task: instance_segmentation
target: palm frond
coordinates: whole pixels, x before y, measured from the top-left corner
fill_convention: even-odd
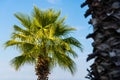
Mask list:
[[[61,11],[55,11],[52,9],[48,9],[48,11],[45,11],[46,17],[45,17],[47,21],[47,24],[47,25],[53,23],[55,23],[58,19],[60,17]],[[47,20],[47,19],[48,19],[49,20]]]
[[[23,29],[17,25],[14,25],[14,30],[17,32],[22,33],[26,35],[29,35],[31,33],[28,31]]]
[[[66,36],[67,35],[71,32],[77,29],[73,28],[71,28],[66,25],[62,24],[56,24],[56,29],[55,33],[56,31],[55,36]]]
[[[31,57],[37,58],[38,56],[43,54],[41,50],[39,45],[34,45],[34,46],[29,48],[28,51],[30,52],[26,52],[26,56],[27,54],[33,56]],[[29,51],[29,49],[30,49],[30,50]]]
[[[49,9],[45,11],[40,10],[40,9],[35,6],[34,7],[34,11],[33,15],[37,20],[39,23],[39,25],[40,23],[42,27],[44,27],[52,23],[55,23],[58,19],[60,17],[61,11],[54,11],[53,9]]]
[[[13,46],[17,46],[17,47],[22,44],[23,44],[23,42],[14,40],[10,40],[5,43],[5,47]]]
[[[35,45],[32,43],[28,43],[24,42],[20,47],[21,50],[25,53],[30,53],[32,49],[33,49]]]
[[[34,18],[32,26],[35,28],[40,29],[42,29],[42,24],[35,18]]]
[[[32,64],[36,61],[35,60],[33,57],[26,55],[22,55],[18,56],[11,60],[11,64],[14,68],[15,66],[16,71],[17,70],[26,63]]]
[[[73,37],[69,37],[62,40],[64,41],[76,47],[78,47],[82,52],[82,47],[80,46],[82,46],[80,42],[76,39]]]
[[[71,47],[70,50],[66,51],[68,55],[73,56],[75,58],[79,56],[77,54]]]
[[[43,25],[42,24],[42,20],[43,22],[42,17],[43,19],[43,14],[41,10],[35,6],[34,7],[33,17],[39,22],[39,24]]]
[[[18,13],[14,14],[16,18],[20,21],[23,26],[29,29],[31,25],[31,20],[29,16],[21,13]]]
[[[12,37],[13,39],[17,39],[24,40],[28,40],[30,38],[27,36],[22,34],[14,33],[13,32]]]
[[[56,62],[61,68],[66,69],[68,69],[73,75],[75,73],[76,67],[74,61],[68,56],[64,54],[66,53],[62,53],[58,51],[54,53],[54,58],[57,58],[54,60],[58,61]]]
[[[28,50],[28,48],[32,49],[29,47],[33,47],[34,45],[34,43],[32,43],[21,41],[14,40],[10,40],[5,43],[5,47],[14,46],[19,47],[24,53],[24,50]]]
[[[61,24],[63,24],[66,19],[66,16],[65,16],[61,18],[59,18],[56,22],[56,23]]]

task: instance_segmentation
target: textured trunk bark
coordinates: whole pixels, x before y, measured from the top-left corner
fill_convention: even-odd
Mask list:
[[[91,80],[120,80],[120,0],[86,0],[85,3],[82,4],[81,7],[85,7],[83,6],[88,5],[89,9],[86,11],[85,16],[86,17],[90,15],[92,16],[92,17],[89,22],[89,23],[93,25],[93,33],[89,34],[87,37],[87,38],[91,38],[95,41],[92,43],[93,49],[93,53],[88,55],[87,61],[92,60],[90,59],[95,59],[93,64],[90,66],[90,70],[87,69],[89,73],[89,74],[85,77]]]
[[[36,74],[38,76],[37,80],[48,80],[49,70],[49,60],[47,58],[39,57],[35,68]]]

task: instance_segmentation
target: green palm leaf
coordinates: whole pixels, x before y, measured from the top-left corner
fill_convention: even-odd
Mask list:
[[[23,26],[27,28],[30,28],[31,24],[31,20],[29,16],[21,13],[17,13],[15,14],[14,14],[16,18],[20,21]]]
[[[19,56],[18,56],[11,60],[11,65],[15,67],[16,71],[17,70],[26,63],[33,64],[35,61],[35,59],[30,56],[26,55],[21,55]]]

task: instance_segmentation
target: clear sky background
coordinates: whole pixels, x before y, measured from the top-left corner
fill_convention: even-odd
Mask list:
[[[20,69],[19,71],[15,71],[13,67],[10,64],[10,60],[16,56],[20,54],[19,53],[14,47],[10,47],[6,49],[4,49],[4,45],[3,45],[6,41],[10,39],[11,34],[13,31],[13,25],[15,24],[19,25],[20,24],[18,20],[15,18],[13,14],[17,12],[23,12],[21,13],[31,14],[33,10],[33,6],[35,5],[39,7],[41,9],[45,9],[52,8],[56,10],[60,10],[62,11],[61,16],[67,16],[66,23],[72,27],[78,28],[76,29],[78,30],[71,34],[73,36],[79,40],[82,44],[84,49],[84,52],[80,52],[80,51],[76,49],[77,52],[79,56],[75,61],[77,65],[77,70],[75,74],[73,75],[72,76],[69,72],[58,67],[54,68],[49,76],[49,80],[88,80],[84,77],[86,76],[88,72],[86,70],[92,62],[93,61],[87,62],[86,61],[87,55],[92,52],[92,47],[91,45],[92,39],[87,39],[84,37],[88,36],[86,35],[92,32],[92,26],[88,24],[89,17],[85,19],[84,16],[83,16],[87,8],[88,7],[86,7],[82,9],[80,8],[80,4],[85,1],[83,0],[0,0],[0,39],[0,80],[36,80],[36,76],[34,70],[34,65],[31,65],[27,64]]]

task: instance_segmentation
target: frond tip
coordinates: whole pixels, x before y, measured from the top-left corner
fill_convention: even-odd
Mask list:
[[[17,46],[22,43],[23,42],[21,42],[14,40],[10,40],[5,43],[5,48],[11,46]]]
[[[62,58],[58,61],[58,64],[61,68],[66,69],[71,72],[72,75],[73,73],[73,76],[76,71],[76,65],[74,61],[69,57],[65,55],[61,55],[60,57]]]
[[[21,23],[24,27],[29,28],[31,25],[31,20],[29,16],[22,13],[18,13],[14,14],[14,15]]]
[[[16,71],[17,70],[23,65],[24,65],[25,61],[24,63],[25,56],[19,56],[15,57],[15,58],[11,60],[11,64],[14,68],[15,66]]]
[[[81,46],[82,46],[80,42],[75,38],[73,37],[68,37],[70,38],[65,38],[64,41],[76,47],[77,47],[82,51],[83,50]]]
[[[23,55],[19,55],[21,56],[18,56],[11,60],[11,65],[17,70],[26,63],[33,64],[35,60],[35,59],[29,56]]]

